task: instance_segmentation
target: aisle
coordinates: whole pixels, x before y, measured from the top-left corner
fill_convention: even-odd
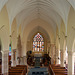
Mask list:
[[[34,64],[30,64],[32,65],[28,64],[29,65],[28,69],[28,75],[50,75],[49,72],[48,65],[48,61],[49,61],[46,56],[47,55],[42,56],[44,57],[36,56],[33,58]]]
[[[40,67],[36,68],[38,67],[32,67],[34,68],[30,68],[28,74],[29,75],[49,75],[48,68],[49,67]]]

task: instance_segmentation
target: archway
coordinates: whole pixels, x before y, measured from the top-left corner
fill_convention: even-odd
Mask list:
[[[36,61],[32,58],[36,58],[35,59],[38,57],[41,61],[39,62],[44,63],[45,63],[45,59],[44,62],[40,62],[44,60],[40,58],[48,55],[49,55],[50,49],[50,38],[48,34],[45,30],[46,29],[41,28],[43,27],[38,26],[33,29],[32,30],[29,35],[27,39],[27,47],[26,45],[27,51],[27,62],[30,66],[32,64],[30,63],[31,61],[34,66],[34,63],[32,62]],[[46,59],[46,61],[47,61],[47,60]]]
[[[41,48],[44,47],[43,49],[45,50],[43,52],[48,53],[48,52],[51,52],[49,51],[50,49],[47,47],[50,46],[50,38],[47,32],[41,27],[39,26],[33,29],[30,33],[27,40],[27,47],[26,48],[27,48],[27,51],[29,51],[32,50],[33,52],[35,51],[33,51],[33,41],[35,36],[37,38],[37,35],[39,38],[42,38],[43,40],[42,42],[44,46],[41,47],[40,50]],[[41,43],[41,41],[35,43],[39,43],[40,42]],[[40,36],[42,36],[40,37]],[[39,50],[39,48],[38,49]],[[38,35],[39,34],[39,35]],[[40,45],[41,45],[41,44]],[[37,49],[37,48],[36,48]],[[39,52],[39,51],[38,52]]]

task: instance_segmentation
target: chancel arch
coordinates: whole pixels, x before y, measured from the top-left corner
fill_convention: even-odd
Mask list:
[[[48,34],[42,27],[39,26],[37,27],[31,31],[30,35],[28,36],[27,47],[26,48],[27,48],[27,51],[31,51],[35,53],[35,52],[43,52],[43,53],[48,53],[48,52],[51,52],[49,51],[50,49],[49,48],[50,47],[50,38]],[[38,46],[38,43],[39,43],[39,45],[41,45],[40,43],[42,43],[43,45],[41,48],[44,47],[42,51],[40,51],[40,49],[38,47],[39,51],[38,50],[37,51],[35,51],[35,49],[33,49],[33,44],[34,42],[37,43]],[[38,35],[41,36],[41,37],[43,40],[42,41],[36,41],[36,42],[34,41],[35,36],[37,38]],[[37,49],[37,46],[36,49]],[[39,42],[41,42],[39,43]],[[40,37],[39,37],[40,38]],[[43,42],[43,43],[42,42]],[[35,47],[35,46],[34,46]]]
[[[54,43],[55,40],[55,34],[54,31],[52,27],[49,23],[46,22],[47,22],[41,19],[36,19],[31,21],[28,25],[26,25],[22,34],[22,54],[24,56],[26,55],[27,50],[32,50],[31,44],[32,45],[32,42],[30,42],[30,40],[34,34],[37,33],[38,31],[41,32],[44,36],[50,42],[48,42],[49,43],[49,47],[51,43]],[[29,45],[27,46],[27,45]],[[29,44],[28,44],[29,43]],[[48,49],[48,48],[47,49]],[[45,50],[46,50],[46,49]]]

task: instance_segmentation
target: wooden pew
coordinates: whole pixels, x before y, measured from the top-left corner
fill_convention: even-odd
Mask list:
[[[63,68],[59,67],[61,68],[51,68],[55,71],[67,71],[67,69]]]
[[[50,64],[49,67],[49,71],[51,75],[55,75],[53,70]]]
[[[61,69],[59,68],[64,69],[66,68],[64,67],[54,67],[50,66],[53,68],[56,68]]]
[[[18,65],[15,67],[25,67],[26,72],[27,74],[27,66],[25,65]]]
[[[11,74],[15,75],[19,74],[20,75],[25,75],[27,73],[24,71],[19,70],[15,70],[13,71],[12,69],[10,72],[9,70],[9,75],[13,75]]]
[[[11,67],[9,70],[9,75],[26,75],[26,73],[27,67],[24,65],[20,66],[22,65],[18,65],[15,67]]]
[[[18,72],[18,73],[11,72],[13,73],[9,73],[9,75],[21,75],[23,74]]]
[[[17,74],[21,75],[25,75],[26,74],[22,71],[24,70],[9,70],[9,75],[17,75]]]
[[[67,75],[67,69],[64,67],[57,66],[53,65],[49,65],[50,68],[52,68],[52,71],[55,73],[50,75]]]

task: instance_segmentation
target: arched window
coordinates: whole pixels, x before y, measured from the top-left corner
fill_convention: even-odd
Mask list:
[[[33,52],[39,52],[37,51],[42,52],[44,51],[44,40],[41,34],[40,36],[40,33],[38,33],[34,36],[33,41]]]
[[[11,56],[11,44],[10,42],[9,49],[9,56]]]

